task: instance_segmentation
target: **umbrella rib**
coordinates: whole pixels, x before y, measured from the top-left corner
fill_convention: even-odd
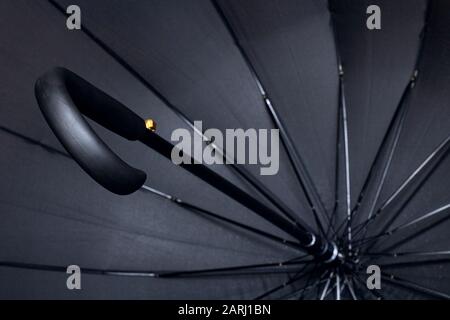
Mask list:
[[[288,299],[295,296],[299,294],[301,294],[301,296],[297,299],[299,300],[303,300],[304,294],[307,291],[315,287],[322,282],[326,281],[325,280],[319,279],[320,280],[316,280],[314,283],[310,284],[309,283],[303,287],[299,289],[280,297],[280,300],[284,299]]]
[[[196,206],[155,189],[145,185],[141,189],[158,195],[186,208],[200,212],[206,215],[251,232],[255,234],[271,240],[283,245],[297,249],[301,249],[301,246],[297,243],[293,241],[287,240],[264,231],[258,229],[233,220],[214,213],[205,209]],[[24,140],[29,143],[42,147],[46,151],[57,154],[71,160],[74,159],[67,154],[57,149],[40,142],[2,126],[0,126],[0,130]]]
[[[309,289],[310,280],[314,274],[314,269],[317,265],[317,263],[315,263],[312,269],[307,278],[305,286],[299,289],[295,289],[291,292],[285,294],[277,298],[278,300],[289,299],[294,296],[300,293],[301,290],[302,294],[305,292],[303,291]],[[297,273],[295,276],[296,276],[299,274]]]
[[[340,277],[338,272],[336,272],[336,300],[341,300],[341,290]]]
[[[343,94],[342,89],[342,85],[343,69],[340,55],[337,44],[337,37],[336,28],[332,13],[330,9],[330,3],[328,3],[328,10],[330,15],[331,23],[330,24],[333,36],[333,41],[335,46],[336,54],[336,58],[338,66],[339,86],[339,99],[337,119],[337,131],[336,148],[335,171],[335,196],[334,207],[331,213],[331,218],[329,219],[329,223],[327,231],[327,236],[329,236],[329,232],[332,231],[332,237],[337,240],[339,233],[339,229],[336,228],[334,224],[336,223],[337,219],[337,214],[339,207],[339,199],[340,181],[339,177],[340,167],[340,156],[341,132],[341,113]]]
[[[341,295],[342,291],[344,288],[345,287],[341,286],[341,282],[340,277],[337,270],[336,269],[334,277],[336,280],[331,288],[328,288],[327,292],[325,295],[324,299],[330,295],[334,290],[335,292],[335,300],[341,300]],[[331,282],[330,283],[331,285]]]
[[[355,293],[352,282],[348,280],[348,279],[347,275],[344,275],[344,282],[347,286],[349,292],[353,300],[358,300],[358,299]]]
[[[392,233],[406,228],[424,221],[433,217],[442,212],[444,212],[450,209],[450,204],[447,204],[426,214],[407,223],[395,228],[389,232]]]
[[[325,283],[327,282],[328,278],[324,278],[330,273],[330,270],[325,270],[320,276],[318,280],[316,281],[316,285],[319,284],[317,287],[315,299],[318,300],[320,300],[321,295],[320,284]],[[299,300],[304,300],[304,296],[303,293],[301,297],[299,297]]]
[[[351,251],[352,249],[352,219],[351,202],[350,179],[350,170],[349,147],[348,129],[347,114],[346,102],[345,95],[345,89],[343,75],[341,73],[340,80],[341,109],[341,113],[340,117],[343,125],[344,143],[345,169],[345,181],[346,191],[347,231],[348,250]]]
[[[280,272],[285,273],[289,273],[298,272],[298,270],[286,270],[286,267],[307,264],[311,261],[303,261],[301,260],[307,256],[303,256],[280,262],[259,264],[244,265],[220,268],[205,269],[163,272],[159,271],[142,271],[120,270],[101,269],[91,268],[80,268],[82,273],[96,275],[131,277],[164,278],[183,278],[220,276],[218,277],[242,275],[242,271],[250,270],[259,271],[258,273],[244,273],[247,275],[257,275],[263,273],[267,273],[267,274]],[[39,264],[26,263],[7,261],[0,261],[0,267],[25,269],[55,272],[62,272],[66,273],[68,267],[64,266]]]
[[[406,267],[422,266],[424,265],[437,264],[450,263],[450,257],[448,258],[444,258],[433,260],[412,261],[393,262],[391,263],[382,263],[378,265],[381,267],[387,268],[392,267],[401,267],[399,266]]]
[[[314,271],[312,271],[308,277],[306,281],[305,285],[302,289],[294,291],[292,294],[295,295],[299,293],[300,293],[298,300],[303,300],[306,288],[310,285],[310,282],[314,274]],[[317,263],[315,263],[312,270],[315,270],[316,266],[317,268]],[[321,276],[319,279],[319,283],[322,278]],[[301,290],[301,294],[300,292]]]
[[[298,180],[303,190],[314,216],[317,225],[323,235],[325,235],[324,225],[319,217],[319,213],[328,220],[331,220],[325,208],[318,192],[297,150],[294,145],[290,136],[286,128],[272,104],[268,94],[261,82],[255,68],[235,33],[225,14],[216,0],[211,0],[213,5],[227,30],[234,42],[253,77],[257,85],[263,100],[274,124],[280,131],[281,140],[286,150],[289,159]]]
[[[360,233],[364,229],[372,222],[383,213],[387,206],[391,204],[409,185],[415,181],[422,171],[426,169],[430,166],[430,173],[435,169],[448,154],[448,152],[450,149],[450,135],[440,143],[438,147],[433,150],[427,157],[413,172],[409,177],[404,180],[404,181],[381,206],[372,217],[364,222],[357,226],[357,231],[356,229],[355,235]],[[437,159],[434,165],[430,165],[436,158]]]
[[[440,225],[440,224],[445,222],[449,217],[447,216],[437,221],[430,225],[423,226],[410,235],[406,236],[394,243],[389,245],[384,251],[391,251],[391,250],[396,248],[401,245],[407,243],[411,241],[417,237],[427,232]],[[368,247],[366,251],[367,252],[373,247]]]
[[[254,300],[261,300],[270,295],[281,290],[290,285],[300,280],[307,274],[313,271],[306,272],[302,272],[306,269],[307,265],[306,265],[302,268],[301,268],[297,275],[291,279],[267,291],[253,299]]]
[[[139,277],[143,277],[156,278],[158,275],[158,273],[149,271],[137,271],[115,270],[100,269],[88,268],[80,268],[83,273],[95,275],[116,276]],[[0,261],[0,267],[12,268],[34,270],[54,272],[60,272],[67,273],[67,266],[50,265],[40,264],[27,263],[8,261]]]
[[[255,269],[263,269],[263,271],[269,267],[268,271],[280,269],[284,272],[285,267],[301,265],[306,265],[311,262],[308,260],[304,261],[303,259],[307,257],[306,255],[280,262],[260,264],[244,265],[228,267],[220,268],[215,268],[195,270],[178,271],[170,272],[163,272],[158,274],[158,277],[163,278],[169,278],[188,277],[206,275],[204,276],[218,275],[222,276],[229,275],[229,276],[236,275],[239,271]],[[297,270],[292,270],[292,272],[298,272],[298,268]]]
[[[253,227],[242,223],[207,210],[165,193],[148,186],[144,185],[141,189],[150,192],[171,201],[177,205],[181,207],[185,208],[193,212],[196,212],[201,214],[224,222],[228,224],[245,230],[282,245],[290,247],[299,250],[303,250],[299,243],[292,241],[279,237],[267,232]]]
[[[383,204],[378,211],[384,210],[387,206],[395,200],[401,193],[414,179],[420,172],[424,170],[431,161],[439,154],[441,150],[447,151],[446,147],[450,146],[450,136],[448,136],[426,159],[402,184]]]
[[[360,300],[364,300],[364,294],[362,292],[358,292],[358,281],[354,273],[352,273],[352,277],[351,280],[354,290],[356,297],[360,297],[359,301]],[[379,299],[383,299],[381,298],[379,298],[375,296],[375,298]],[[365,288],[367,288],[366,286]]]
[[[435,298],[446,299],[450,299],[450,295],[435,289],[429,288],[406,279],[400,278],[391,274],[387,274],[383,272],[382,273],[381,277],[385,280],[394,284],[401,286],[410,290],[414,292],[418,292],[422,294],[427,294],[425,295],[431,296]]]
[[[336,148],[336,175],[335,198],[335,209],[334,213],[336,217],[336,213],[339,203],[339,178],[340,160],[339,153],[341,141],[341,129],[344,134],[344,148],[345,170],[346,203],[347,209],[347,219],[344,219],[340,225],[336,229],[333,225],[333,235],[335,238],[339,237],[341,228],[347,225],[347,231],[348,249],[351,250],[352,242],[352,220],[354,212],[351,210],[350,175],[349,146],[347,113],[344,80],[344,73],[340,53],[337,44],[337,30],[330,5],[328,2],[328,8],[331,19],[331,25],[336,51],[336,58],[338,63],[339,85],[339,100],[340,98],[338,117],[338,130]],[[335,223],[330,222],[330,226]]]
[[[324,300],[333,292],[336,287],[336,283],[334,282],[331,288],[329,287],[327,291],[323,300]]]
[[[22,140],[28,143],[42,148],[46,151],[50,153],[59,154],[57,155],[63,156],[69,159],[73,159],[68,154],[53,147],[22,134],[11,129],[3,126],[0,126],[0,130],[6,133]]]
[[[325,285],[321,295],[320,298],[320,300],[324,300],[324,299],[326,296],[329,286],[331,282],[331,280],[334,274],[334,272],[330,272],[329,277],[328,277]]]
[[[82,30],[88,37],[114,59],[151,92],[163,103],[170,109],[190,127],[194,130],[194,132],[202,137],[204,141],[211,141],[206,137],[195,127],[191,120],[165,97],[164,95],[153,86],[137,71],[118,54],[95,35],[94,33],[84,26]],[[235,161],[227,165],[254,187],[262,195],[274,205],[288,218],[294,222],[299,224],[303,223],[288,206],[266,187],[252,176],[248,171],[234,164],[237,162]],[[59,11],[64,15],[66,14],[64,8],[54,0],[48,0],[50,4],[54,6]],[[216,151],[228,158],[224,149],[220,149],[217,145],[212,144]]]
[[[380,257],[390,257],[394,258],[405,257],[423,257],[444,256],[450,256],[450,250],[443,250],[441,251],[437,251],[405,252],[396,252],[392,253],[376,252],[372,252],[374,253],[369,252],[364,254],[365,256]]]
[[[423,223],[428,220],[435,217],[437,215],[444,212],[445,213],[450,207],[450,203],[439,208],[425,214],[420,217],[399,226],[391,229],[382,233],[369,237],[363,238],[354,242],[358,247],[365,245],[373,241],[376,241],[382,238],[392,236],[398,232],[420,223]]]

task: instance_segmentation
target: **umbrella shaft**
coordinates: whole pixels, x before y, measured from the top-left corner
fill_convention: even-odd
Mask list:
[[[274,225],[299,241],[302,248],[309,253],[317,258],[323,259],[326,261],[331,261],[335,259],[338,254],[336,245],[316,235],[304,225],[292,223],[283,217],[275,211],[246,192],[233,184],[204,165],[198,164],[187,164],[181,163],[181,167],[224,193]],[[172,144],[153,132],[149,131],[139,139],[141,142],[170,160],[174,146]],[[190,163],[194,163],[193,159]]]

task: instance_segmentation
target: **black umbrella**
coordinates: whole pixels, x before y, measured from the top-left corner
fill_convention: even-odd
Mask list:
[[[368,1],[273,0],[159,1],[77,1],[82,11],[82,30],[70,31],[66,28],[66,7],[73,4],[66,0],[33,2],[4,0],[0,5],[1,105],[2,176],[1,203],[0,297],[11,298],[220,298],[345,299],[448,298],[448,212],[450,126],[449,97],[449,3],[443,0],[381,1],[381,30],[369,30],[366,25]],[[203,143],[228,157],[227,149],[211,141],[192,125],[198,119],[208,128],[279,128],[281,141],[279,174],[262,177],[256,165],[174,165],[170,160],[170,136],[173,129],[185,128],[202,137]],[[81,266],[83,291],[68,291],[66,267],[73,264]],[[368,290],[366,269],[371,265],[380,266],[382,290]]]

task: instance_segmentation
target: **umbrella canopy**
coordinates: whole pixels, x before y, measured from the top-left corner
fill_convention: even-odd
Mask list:
[[[125,298],[158,299],[235,298],[348,299],[449,298],[449,237],[447,231],[449,207],[450,92],[446,89],[450,78],[450,4],[443,0],[378,0],[382,13],[382,30],[368,30],[366,24],[368,1],[322,0],[237,1],[233,0],[76,1],[82,12],[82,30],[68,31],[66,9],[73,1],[59,0],[44,1],[8,0],[0,2],[0,137],[1,141],[0,228],[0,298]],[[139,116],[157,120],[157,137],[169,141],[173,130],[183,128],[201,135],[193,126],[194,120],[202,120],[204,128],[280,129],[280,167],[277,175],[261,176],[257,165],[208,165],[216,180],[226,179],[231,187],[225,190],[169,160],[156,151],[121,138],[92,121],[91,126],[121,158],[148,175],[143,188],[125,197],[110,192],[88,176],[60,143],[38,108],[46,105],[33,91],[36,81],[56,66],[67,68]],[[340,253],[324,260],[299,240],[305,234]],[[69,291],[66,286],[66,267],[75,264],[82,268],[82,291]],[[367,290],[366,267],[375,264],[382,269],[382,290]],[[77,98],[89,100],[92,96],[77,92]],[[266,218],[276,215],[281,224]],[[222,144],[216,150],[226,153]]]

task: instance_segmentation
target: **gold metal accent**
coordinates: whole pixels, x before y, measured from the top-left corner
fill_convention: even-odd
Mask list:
[[[145,122],[146,128],[151,131],[154,132],[156,131],[156,123],[155,121],[151,119],[147,119]]]

